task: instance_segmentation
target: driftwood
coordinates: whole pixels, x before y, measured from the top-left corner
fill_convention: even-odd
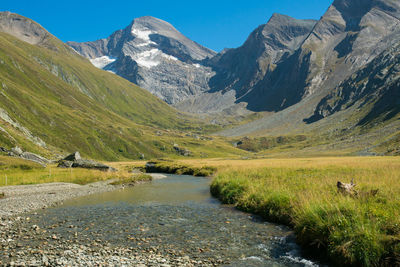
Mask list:
[[[373,197],[377,195],[379,191],[379,189],[376,189],[368,191],[358,191],[355,189],[356,185],[354,182],[354,180],[353,178],[349,184],[338,181],[337,184],[338,192],[344,195],[359,198],[366,198]]]

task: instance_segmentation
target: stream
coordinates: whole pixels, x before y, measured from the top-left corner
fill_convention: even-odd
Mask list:
[[[87,196],[68,201],[59,206],[41,211],[32,216],[30,221],[42,229],[47,229],[46,235],[58,240],[72,240],[79,244],[107,244],[107,246],[128,247],[133,251],[145,253],[150,252],[171,257],[189,258],[199,263],[191,265],[254,266],[317,266],[317,264],[302,257],[291,230],[287,227],[265,222],[256,216],[241,212],[229,206],[221,205],[219,201],[211,197],[209,190],[210,179],[206,178],[189,176],[167,175],[166,179],[160,179],[115,191]],[[44,239],[30,240],[32,248],[39,244]],[[160,266],[156,264],[151,266]]]

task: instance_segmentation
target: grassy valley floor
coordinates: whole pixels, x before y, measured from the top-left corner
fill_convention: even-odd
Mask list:
[[[223,202],[236,205],[239,209],[261,215],[267,220],[292,226],[297,236],[297,241],[305,247],[316,249],[320,252],[324,252],[331,262],[341,265],[373,266],[382,265],[394,266],[400,264],[400,158],[392,157],[329,157],[325,158],[267,159],[251,160],[217,160],[187,161],[181,162],[198,167],[204,165],[216,167],[218,171],[211,185],[211,192]],[[354,178],[358,194],[355,198],[338,193],[336,185],[338,181],[349,183]],[[378,189],[378,193],[375,197],[370,191]]]
[[[239,209],[263,216],[266,220],[289,225],[294,229],[298,242],[306,248],[311,248],[323,253],[334,263],[341,265],[371,266],[382,265],[394,266],[400,264],[400,157],[316,157],[314,158],[277,158],[246,160],[240,159],[192,159],[169,161],[161,161],[160,166],[171,171],[184,172],[203,170],[215,172],[210,191],[224,203],[233,204]],[[7,173],[12,184],[23,184],[53,182],[68,182],[82,184],[90,182],[108,180],[113,176],[125,180],[130,175],[129,171],[136,167],[144,167],[146,161],[108,163],[121,171],[114,173],[99,173],[92,171],[74,169],[70,170],[59,169],[50,166],[44,169],[27,162],[21,163],[18,159],[8,158],[9,163],[1,166],[3,173]],[[346,196],[338,192],[336,185],[338,181],[348,183],[353,179],[356,184],[357,196]],[[0,185],[4,185],[4,178],[0,176]],[[371,190],[378,190],[377,195],[371,194]]]

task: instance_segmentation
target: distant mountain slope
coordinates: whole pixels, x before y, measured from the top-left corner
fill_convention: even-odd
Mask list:
[[[278,64],[286,59],[295,52],[308,36],[315,25],[317,21],[309,20],[298,20],[284,15],[274,14],[267,24],[261,26],[251,33],[244,45],[236,49],[231,49],[213,59],[212,65],[216,71],[216,75],[211,78],[210,85],[213,91],[226,90],[235,90],[237,101],[247,94],[262,80],[268,75],[274,71]]]
[[[366,66],[352,75],[332,91],[324,98],[321,101],[318,105],[313,116],[305,121],[311,123],[323,119],[335,113],[349,108],[357,104],[359,111],[359,119],[358,124],[363,125],[373,122],[388,121],[400,113],[400,44],[399,44],[385,51]]]
[[[142,17],[134,20],[129,26],[122,30],[118,30],[106,39],[84,43],[68,42],[69,45],[82,55],[90,59],[93,64],[100,68],[114,72],[148,90],[168,103],[173,104],[198,93],[208,90],[207,82],[212,73],[211,69],[200,64],[202,60],[214,56],[214,52],[188,39],[179,32],[169,23],[152,17]]]
[[[271,74],[264,77],[263,81],[256,85],[250,93],[240,100],[249,103],[248,109],[259,111],[278,111],[293,105],[314,94],[327,93],[356,71],[367,64],[383,51],[399,41],[400,22],[396,15],[398,11],[398,4],[389,0],[384,1],[368,0],[357,1],[351,0],[336,0],[317,24],[295,53],[279,64]]]
[[[199,154],[209,150],[214,151],[215,141],[202,141],[198,138],[185,137],[179,130],[199,130],[208,126],[177,111],[145,90],[116,75],[97,69],[89,62],[31,20],[8,12],[1,12],[0,17],[0,64],[0,146],[12,147],[17,144],[27,150],[43,153],[64,153],[79,150],[86,156],[101,159],[112,160],[126,158],[140,158],[142,153],[147,157],[175,154],[174,143],[181,144],[191,141],[189,147],[194,146]],[[231,149],[226,143],[217,142],[222,151],[226,148]],[[20,40],[20,36],[28,37],[30,43]],[[206,147],[206,143],[211,145],[211,149]],[[33,39],[27,36],[37,36]]]
[[[252,32],[245,43],[241,47],[234,49],[227,49],[210,59],[205,61],[204,64],[211,66],[215,74],[209,81],[210,90],[194,97],[177,104],[177,108],[191,112],[198,113],[219,112],[223,110],[236,109],[237,113],[245,107],[259,111],[253,107],[257,99],[248,98],[247,96],[260,82],[273,73],[278,64],[286,59],[296,51],[311,31],[316,23],[314,20],[299,20],[280,14],[274,14],[267,24],[262,25]],[[236,105],[235,103],[245,102],[242,105]],[[212,99],[211,104],[207,103]],[[267,105],[263,102],[262,106]]]
[[[364,125],[370,123],[372,118],[383,118],[388,111],[394,116],[398,112],[395,106],[399,100],[396,85],[396,65],[396,48],[400,41],[400,2],[388,0],[335,0],[326,13],[317,23],[305,40],[293,54],[278,63],[275,69],[251,89],[248,94],[238,100],[247,104],[247,108],[257,111],[271,111],[266,117],[231,130],[224,131],[224,135],[242,135],[268,133],[306,132],[322,125],[335,123],[344,128],[353,127],[343,123],[350,120],[357,125]],[[356,115],[349,113],[341,113],[339,120],[334,121],[321,119],[362,101],[366,101]],[[387,75],[376,75],[380,71],[388,71]],[[319,121],[316,125],[309,123]],[[383,80],[372,78],[377,76]],[[361,118],[364,113],[365,119]],[[358,120],[353,121],[357,116]]]

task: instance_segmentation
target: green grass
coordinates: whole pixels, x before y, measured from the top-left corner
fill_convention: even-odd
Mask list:
[[[204,177],[211,176],[216,172],[216,168],[208,166],[196,167],[179,163],[168,161],[154,161],[156,162],[151,162],[155,165],[150,168],[146,168],[146,172],[151,172],[168,173],[172,174],[185,175],[202,176]]]
[[[77,168],[72,168],[68,169],[58,168],[54,165],[50,165],[45,168],[35,163],[16,158],[0,156],[0,186],[13,185],[19,185],[34,184],[58,182],[65,182],[78,184],[82,185],[99,181],[104,181],[112,179],[125,179],[130,178],[132,174],[123,170],[115,172],[105,172],[97,170],[93,170]]]
[[[195,157],[220,156],[224,153],[242,153],[220,138],[198,140],[187,133],[199,135],[218,130],[218,126],[207,125],[200,120],[176,110],[143,89],[118,76],[96,68],[87,60],[78,55],[53,36],[48,46],[33,46],[4,33],[0,33],[0,108],[6,112],[13,121],[29,130],[34,137],[29,137],[21,127],[0,119],[0,127],[7,132],[0,131],[0,145],[9,148],[18,145],[25,150],[44,155],[65,154],[79,150],[84,157],[110,161],[129,159],[139,159],[142,153],[148,159],[166,156],[178,157],[173,148],[174,143],[192,150]],[[32,138],[38,137],[47,143],[46,147],[37,146]]]
[[[225,203],[233,204],[242,210],[259,214],[270,221],[291,225],[295,231],[299,243],[303,245],[324,253],[333,262],[339,265],[373,266],[382,265],[395,265],[400,263],[400,158],[330,158],[328,159],[308,159],[264,160],[264,167],[261,160],[255,163],[248,162],[246,167],[229,168],[221,166],[211,186],[211,192]],[[357,198],[340,195],[336,189],[337,181],[349,182],[354,177],[359,192],[367,192],[373,189],[379,189],[378,195],[374,197],[366,193]]]
[[[288,148],[294,148],[295,145],[297,149],[301,145],[307,145],[307,136],[303,135],[292,135],[294,136],[289,136],[267,137],[252,137],[254,138],[245,137],[237,141],[237,147],[244,150],[254,152],[258,152],[279,147],[284,147],[292,146]]]

